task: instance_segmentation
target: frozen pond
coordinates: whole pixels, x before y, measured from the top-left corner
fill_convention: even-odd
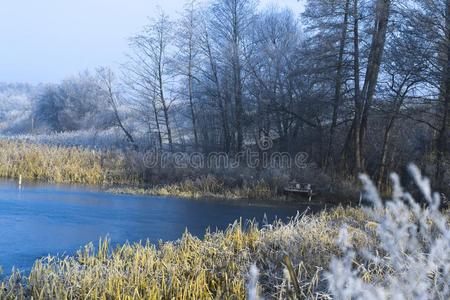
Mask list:
[[[20,190],[14,181],[0,181],[0,264],[3,268],[4,274],[8,274],[13,266],[25,271],[29,270],[36,259],[51,254],[73,254],[82,246],[90,242],[97,243],[100,237],[110,236],[112,243],[118,243],[149,240],[153,242],[160,240],[175,240],[181,237],[186,228],[193,234],[202,237],[206,228],[217,229],[224,229],[236,219],[255,219],[261,223],[266,213],[269,223],[276,217],[286,219],[295,215],[298,210],[303,211],[308,207],[290,204],[276,206],[245,203],[229,203],[146,196],[115,195],[91,188],[71,186],[38,184],[25,184]]]

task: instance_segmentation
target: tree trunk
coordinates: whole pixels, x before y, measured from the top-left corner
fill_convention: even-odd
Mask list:
[[[160,150],[162,150],[163,143],[162,142],[162,137],[160,125],[159,120],[158,112],[156,104],[156,100],[157,94],[155,90],[154,94],[154,98],[152,101],[152,105],[154,113],[156,126],[157,129],[159,146]]]
[[[335,85],[335,90],[333,108],[332,118],[332,122],[330,127],[329,140],[327,151],[324,164],[326,169],[328,168],[332,154],[332,149],[336,127],[337,127],[338,111],[342,101],[342,94],[341,92],[342,82],[343,60],[348,26],[349,8],[350,0],[346,0],[345,4],[344,13],[344,17],[342,27],[340,42],[339,53],[337,65]]]
[[[391,113],[389,117],[387,125],[385,129],[383,143],[380,158],[377,180],[377,185],[381,190],[383,187],[383,183],[385,179],[385,174],[387,169],[387,155],[391,137],[391,133],[395,123],[399,115],[401,108],[410,89],[414,85],[415,81],[408,82],[409,78],[409,76],[405,77],[397,89],[395,89],[394,81],[391,86],[391,90],[395,91],[395,96]]]
[[[238,68],[235,71],[235,84],[234,82],[235,88],[235,118],[237,138],[236,145],[236,151],[239,152],[242,150],[243,142],[243,133],[242,124],[243,114],[242,93],[241,80],[240,67],[236,67]]]
[[[198,150],[198,146],[199,146],[197,129],[196,120],[196,116],[193,98],[193,85],[192,64],[192,48],[190,45],[189,52],[188,81],[188,88],[190,109],[192,121],[194,138],[195,148],[195,150]]]
[[[122,130],[130,144],[131,144],[136,151],[138,148],[132,135],[125,127],[120,117],[118,109],[117,99],[113,92],[112,81],[113,74],[112,74],[111,70],[107,69],[106,71],[107,73],[102,76],[103,80],[106,85],[107,91],[108,102],[110,106],[113,110],[114,116],[117,123],[117,126]]]
[[[376,8],[376,16],[370,52],[362,94],[363,108],[359,136],[359,150],[361,154],[361,158],[363,158],[365,136],[368,124],[368,119],[372,104],[378,79],[379,72],[383,54],[391,6],[391,0],[377,0]],[[362,160],[360,167],[364,168],[364,163]]]
[[[241,68],[239,55],[239,27],[237,5],[237,0],[233,0],[233,10],[232,15],[233,19],[232,40],[232,52],[233,60],[232,64],[233,70],[233,88],[235,104],[235,122],[237,138],[236,143],[236,151],[239,152],[242,150],[243,140],[243,135],[242,122],[243,114],[242,91],[241,72]]]
[[[127,138],[129,142],[133,147],[136,151],[138,148],[137,144],[136,144],[134,139],[131,134],[125,127],[121,121],[116,111],[116,120],[117,118],[119,128],[123,131]]]
[[[450,0],[446,0],[446,28],[444,46],[445,58],[443,62],[443,92],[441,92],[443,104],[442,105],[442,122],[437,138],[437,142],[436,167],[435,178],[439,188],[444,188],[444,182],[446,169],[443,163],[448,154],[449,126],[450,128]]]
[[[354,162],[354,167],[355,175],[362,171],[361,143],[360,138],[361,126],[362,102],[360,96],[360,78],[359,35],[359,17],[358,0],[354,0],[353,14],[354,22],[354,89],[355,89],[354,93],[355,115],[352,136],[353,134]]]
[[[387,126],[386,127],[384,135],[382,148],[381,153],[380,163],[379,170],[377,178],[377,185],[379,189],[381,189],[383,185],[385,172],[386,172],[386,166],[388,147],[390,140],[391,134],[391,130],[393,126],[395,120],[393,116],[389,121]]]
[[[223,103],[223,98],[216,65],[214,61],[209,40],[208,34],[209,33],[205,32],[206,37],[205,38],[207,56],[208,56],[210,66],[214,83],[215,84],[217,101],[220,111],[221,118],[222,124],[223,136],[223,149],[225,153],[229,153],[231,146],[230,135],[230,131],[228,121],[228,110],[227,103]]]
[[[169,109],[167,105],[164,93],[163,83],[161,65],[160,63],[158,73],[159,86],[159,90],[160,100],[162,105],[164,117],[165,124],[168,138],[169,146],[170,151],[173,151],[173,146],[171,130],[169,117],[169,113],[168,111]]]

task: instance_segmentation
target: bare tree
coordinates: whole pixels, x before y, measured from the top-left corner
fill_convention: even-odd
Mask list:
[[[363,88],[361,92],[361,98],[363,106],[361,120],[359,128],[360,129],[359,134],[357,131],[356,135],[359,139],[359,143],[355,143],[358,152],[363,154],[363,149],[368,123],[369,114],[371,109],[377,84],[380,67],[385,46],[386,36],[391,8],[391,0],[377,0],[375,7],[375,22],[373,27],[372,40],[368,60]],[[364,167],[361,154],[358,162],[357,160],[357,171],[360,172]]]
[[[250,103],[254,102],[256,113],[251,115],[257,131],[257,138],[271,136],[279,139],[279,147],[285,149],[289,147],[289,141],[297,123],[290,112],[299,102],[295,91],[296,87],[292,74],[296,68],[298,50],[300,46],[300,30],[292,11],[271,8],[261,13],[255,23],[250,45],[244,49],[247,81],[247,89]]]
[[[194,137],[194,145],[197,150],[199,146],[199,141],[197,125],[196,107],[194,101],[194,88],[195,72],[194,68],[198,61],[199,52],[200,24],[200,12],[196,10],[199,4],[196,0],[192,0],[185,4],[185,9],[178,23],[178,29],[176,35],[176,40],[177,52],[174,61],[175,66],[174,67],[176,74],[180,75],[187,80],[187,95],[189,106],[190,117],[192,122],[192,130]],[[181,93],[184,96],[186,88],[183,84],[181,88]]]
[[[399,53],[399,49],[405,50],[405,48],[401,49],[399,43],[393,43],[387,54],[386,72],[389,78],[384,85],[387,89],[386,93],[387,99],[380,103],[380,113],[382,118],[386,123],[383,136],[377,178],[377,184],[380,189],[384,187],[386,171],[390,169],[388,165],[388,149],[391,143],[393,129],[397,120],[401,118],[401,114],[408,97],[414,97],[414,92],[422,81],[420,77],[424,65],[410,57],[413,52],[407,53]]]
[[[206,80],[207,78],[206,86],[211,82],[213,87],[211,95],[214,99],[214,101],[218,107],[221,121],[223,136],[223,144],[222,148],[227,154],[231,149],[231,133],[229,121],[229,104],[225,95],[222,91],[221,79],[219,73],[219,63],[216,57],[219,55],[217,50],[213,48],[212,42],[207,22],[202,22],[201,48],[206,61],[205,66],[202,72]],[[203,15],[207,17],[207,14]]]
[[[446,162],[449,158],[450,104],[450,1],[446,0],[415,0],[406,12],[404,16],[408,26],[405,30],[410,37],[419,41],[419,46],[414,51],[419,59],[424,59],[428,67],[424,78],[431,89],[430,94],[424,98],[424,102],[430,103],[430,99],[435,111],[432,122],[422,119],[420,121],[426,123],[436,132],[435,145],[435,180],[441,188],[444,187],[444,181],[446,177]]]
[[[232,85],[232,97],[234,101],[234,120],[236,141],[235,139],[235,151],[241,151],[244,141],[243,126],[242,122],[244,117],[242,64],[242,49],[244,46],[245,35],[248,30],[254,16],[255,6],[252,0],[217,0],[212,5],[212,28],[215,34],[215,41],[221,45],[223,50],[222,55],[225,63],[228,67],[230,71],[230,77]]]
[[[141,88],[144,92],[151,100],[151,105],[154,111],[157,127],[160,128],[159,112],[158,105],[152,100],[156,100],[160,106],[165,127],[170,150],[173,150],[173,141],[171,124],[170,119],[170,111],[171,105],[174,99],[167,99],[167,95],[169,94],[170,76],[167,66],[169,58],[168,48],[172,35],[172,24],[162,11],[159,18],[146,27],[143,33],[133,38],[132,43],[134,54],[131,58],[132,62],[132,66],[127,68],[135,75],[134,84]],[[159,128],[158,133],[161,137],[161,132]]]
[[[339,50],[336,71],[334,98],[332,118],[331,125],[330,124],[329,142],[325,159],[325,168],[327,168],[331,158],[331,154],[334,141],[334,136],[338,120],[339,109],[342,103],[342,83],[343,79],[344,57],[344,53],[346,44],[348,27],[349,14],[350,0],[346,0],[345,2],[342,25],[340,41],[339,42]]]
[[[114,89],[115,76],[110,68],[99,68],[97,71],[98,80],[100,89],[103,93],[105,101],[113,112],[114,120],[114,125],[121,129],[132,146],[137,150],[137,145],[131,133],[125,126],[123,122],[119,112],[120,94],[116,91]]]

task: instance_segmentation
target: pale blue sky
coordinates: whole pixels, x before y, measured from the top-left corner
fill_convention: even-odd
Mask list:
[[[174,0],[11,0],[0,2],[0,82],[28,82],[32,83],[47,82],[55,82],[71,75],[87,69],[93,69],[99,66],[116,66],[124,60],[124,55],[127,50],[128,44],[127,38],[138,32],[147,23],[148,17],[154,16],[157,6],[162,7],[169,15],[174,15],[183,8],[184,1]],[[272,3],[291,7],[299,13],[303,6],[296,0],[261,0],[262,6]]]

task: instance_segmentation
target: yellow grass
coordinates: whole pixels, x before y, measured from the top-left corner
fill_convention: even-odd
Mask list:
[[[246,199],[269,200],[277,200],[284,199],[284,197],[278,194],[267,184],[263,181],[260,181],[253,185],[245,185],[242,187],[226,187],[216,176],[208,175],[199,178],[195,180],[187,179],[178,183],[163,185],[157,185],[148,189],[128,187],[126,188],[112,188],[108,190],[113,193],[124,194],[153,195],[158,196],[173,196],[198,199],[199,198],[220,199],[233,200]]]
[[[126,159],[120,153],[104,151],[96,151],[74,147],[61,147],[41,145],[18,141],[0,141],[0,177],[9,178],[19,178],[19,176],[27,180],[39,180],[57,183],[105,184],[126,183],[132,183],[141,181],[137,172],[131,172]]]
[[[224,232],[211,233],[207,232],[203,240],[196,238],[187,233],[177,242],[161,243],[157,246],[147,243],[127,244],[111,250],[108,240],[100,241],[97,250],[91,243],[80,250],[76,256],[63,258],[49,257],[36,262],[29,276],[24,277],[17,273],[1,284],[0,299],[82,299],[245,299],[247,295],[246,289],[248,269],[254,262],[261,271],[259,290],[268,299],[305,298],[316,299],[326,291],[323,282],[323,270],[327,268],[332,256],[340,253],[335,241],[339,229],[345,221],[351,224],[352,242],[358,247],[371,245],[374,232],[363,229],[368,217],[360,210],[339,208],[331,212],[324,212],[318,215],[300,217],[287,224],[279,223],[260,229],[251,224],[244,231],[242,223],[237,222]],[[292,263],[291,269],[286,267],[286,259]],[[370,273],[375,271],[367,270],[367,281],[371,278]],[[298,283],[299,291],[293,288],[293,282]]]
[[[149,170],[144,167],[142,154],[131,151],[126,153],[118,151],[98,151],[76,147],[60,147],[37,144],[20,141],[12,141],[0,140],[0,177],[18,179],[20,175],[25,180],[36,180],[57,183],[69,183],[112,186],[117,185],[133,186],[126,188],[116,188],[110,189],[111,192],[132,194],[143,194],[165,196],[174,196],[192,198],[250,199],[267,200],[273,200],[279,197],[264,180],[251,185],[245,185],[241,187],[229,187],[216,177],[210,175],[202,176],[195,180],[185,179],[173,184],[159,185],[160,182],[146,182],[145,173],[148,172],[158,174],[158,170]],[[148,189],[134,188],[143,184],[149,184],[154,187]],[[171,179],[169,174],[164,174],[166,180]]]

